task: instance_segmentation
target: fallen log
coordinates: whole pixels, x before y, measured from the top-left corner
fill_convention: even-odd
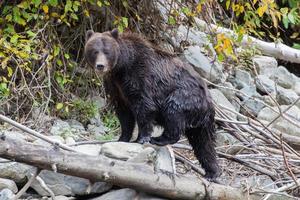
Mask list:
[[[263,41],[251,36],[245,34],[242,39],[241,44],[243,47],[248,48],[252,45],[256,46],[264,55],[272,56],[278,59],[294,63],[300,63],[300,50],[293,48],[281,43],[277,43],[267,42]],[[209,32],[210,28],[210,27],[216,31],[216,33],[222,33],[227,34],[231,36],[237,37],[237,33],[236,35],[232,30],[225,28],[212,24],[208,25],[205,21],[199,19],[198,18],[196,22],[201,31]]]
[[[31,165],[43,169],[52,170],[54,165],[57,172],[69,175],[85,178],[94,181],[103,181],[123,187],[127,187],[168,198],[173,199],[229,199],[236,199],[236,200],[248,198],[247,194],[242,193],[239,189],[208,182],[207,181],[180,175],[171,175],[163,172],[157,173],[150,167],[145,167],[145,164],[127,162],[108,158],[101,155],[97,156],[91,156],[63,150],[54,146],[47,147],[9,138],[6,134],[0,137],[0,157]]]

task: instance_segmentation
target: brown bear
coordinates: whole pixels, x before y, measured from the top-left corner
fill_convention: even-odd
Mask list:
[[[179,58],[152,45],[140,36],[138,34],[128,33],[119,34],[116,28],[110,32],[96,33],[90,30],[86,32],[85,57],[86,61],[100,73],[103,74],[104,85],[106,93],[115,110],[121,125],[121,132],[120,141],[129,142],[132,136],[133,130],[136,122],[138,127],[138,134],[137,143],[143,143],[148,142],[158,145],[164,145],[176,143],[182,134],[185,134],[194,151],[195,155],[206,172],[206,177],[213,180],[219,175],[219,168],[217,163],[215,147],[215,133],[214,120],[215,112],[211,96],[205,83],[189,64],[182,62]],[[165,129],[160,137],[151,137],[153,125],[160,125]]]

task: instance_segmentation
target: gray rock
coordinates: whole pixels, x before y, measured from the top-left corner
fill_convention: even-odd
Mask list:
[[[271,126],[271,128],[274,128],[285,133],[296,136],[300,136],[300,128],[292,124],[286,120],[280,117],[281,118],[276,119],[274,123]],[[269,122],[276,118],[279,114],[275,112],[270,108],[269,107],[265,107],[259,112],[258,117],[259,120]],[[295,118],[296,120],[300,121],[300,110],[297,106],[293,106],[285,113]],[[279,107],[281,110],[285,110],[288,106],[287,105],[283,105]],[[271,108],[278,111],[278,109],[276,106]]]
[[[223,86],[218,88],[224,95],[230,102],[234,97],[235,99],[235,93],[234,89],[235,89],[231,83],[229,82],[225,82],[218,85]]]
[[[278,85],[284,88],[289,89],[293,87],[295,83],[294,77],[292,75],[285,67],[281,66],[279,66],[274,72],[271,76],[270,78],[275,81]]]
[[[168,199],[156,197],[153,196],[145,193],[139,193],[139,200],[168,200]]]
[[[4,134],[6,136],[12,139],[13,140],[19,140],[17,141],[24,140],[22,141],[26,140],[30,140],[31,139],[32,141],[32,138],[28,136],[25,135],[27,134],[23,134],[19,132],[14,131],[0,130],[0,135]]]
[[[224,106],[232,110],[235,110],[234,106],[233,106],[223,94],[220,90],[216,89],[210,89],[210,93],[215,103],[219,105]],[[236,119],[236,114],[233,113],[225,110],[223,111],[229,114],[228,115],[232,117],[234,119]]]
[[[2,178],[0,178],[0,190],[4,189],[5,188],[9,189],[10,190],[14,193],[17,193],[18,191],[18,189],[15,182],[11,180]]]
[[[235,111],[239,112],[240,110],[241,105],[240,107],[241,103],[241,102],[239,98],[235,96],[235,97],[232,98],[230,102],[234,107],[235,109]]]
[[[127,162],[142,163],[153,164],[154,161],[156,156],[157,156],[157,153],[154,148],[150,147],[147,147],[144,149],[134,157],[129,158],[127,161]]]
[[[228,133],[226,132],[221,132],[223,133],[219,133],[217,134],[216,145],[216,146],[220,147],[218,146],[231,145],[235,145],[233,144],[240,142],[237,139]]]
[[[258,114],[265,106],[262,102],[252,99],[248,99],[242,102],[241,113],[245,115],[246,116],[257,116]]]
[[[33,167],[24,164],[13,162],[9,162],[7,163],[1,163],[0,166],[0,177],[12,180],[16,183],[19,184],[23,184],[27,179],[26,175],[30,169],[33,169]],[[1,161],[3,161],[6,159],[2,159],[0,158]]]
[[[94,135],[96,137],[102,136],[104,133],[105,135],[106,129],[107,128],[102,125],[98,126],[92,124],[88,124],[87,129],[87,131]]]
[[[82,195],[92,193],[102,193],[109,190],[109,189],[113,186],[109,184],[104,182],[97,182],[97,185],[96,183],[91,187],[90,182],[89,180],[77,177],[71,176],[66,175],[46,170],[43,170],[40,174],[40,176],[48,187],[53,191],[56,196],[61,195],[67,196],[68,195],[74,196],[75,195]],[[40,186],[39,182],[35,180],[32,184],[31,186],[39,195],[44,196],[49,196],[49,194]]]
[[[101,155],[102,154],[108,157],[123,160],[127,160],[130,158],[136,157],[144,148],[143,145],[136,143],[117,142],[109,142],[111,143],[106,143],[102,145],[101,151]]]
[[[295,82],[295,84],[293,88],[294,91],[299,95],[300,95],[300,80],[299,82]]]
[[[137,194],[138,193],[134,190],[128,188],[124,188],[126,189],[123,189],[111,191],[101,196],[96,198],[92,198],[91,200],[132,200],[136,198]]]
[[[63,137],[63,138],[72,137],[76,139],[78,139],[78,135],[82,135],[87,134],[82,124],[79,122],[75,120],[63,121],[59,119],[57,120],[55,120],[53,125],[51,128],[50,133],[53,135],[57,135]]]
[[[100,154],[101,149],[101,145],[95,144],[88,144],[84,145],[74,146],[73,148],[77,151],[88,155],[97,156]]]
[[[256,87],[254,85],[251,85],[247,86],[243,88],[236,93],[236,97],[237,96],[243,101],[247,100],[252,97],[258,97],[261,95],[256,91]]]
[[[265,94],[271,93],[275,92],[275,82],[272,80],[267,77],[269,76],[263,75],[258,75],[255,79],[256,86],[259,91]]]
[[[277,60],[275,58],[266,56],[254,56],[252,60],[259,74],[263,75],[267,75],[269,77],[277,67],[278,65]]]
[[[173,154],[172,150],[170,150],[170,147],[166,146],[162,147],[159,147],[157,150],[157,154],[155,164],[155,171],[159,171],[168,172],[174,174],[176,174],[175,162],[174,158],[175,158]]]
[[[15,195],[14,194],[11,190],[7,189],[4,189],[0,191],[0,200],[12,200],[13,199]]]
[[[276,101],[276,95],[275,94],[271,94],[273,98],[273,100],[269,95],[265,95],[261,98],[264,98],[262,100],[267,104],[269,104],[267,105],[274,107],[272,106],[276,106],[276,103],[275,104],[274,99]]]
[[[205,78],[213,82],[217,83],[222,82],[225,78],[225,77],[222,71],[223,69],[222,65],[216,62],[214,62],[203,54],[201,53],[200,48],[199,46],[192,46],[188,47],[184,52],[184,56],[187,61],[195,67],[193,68]]]
[[[280,105],[288,105],[293,103],[298,97],[298,96],[295,91],[294,91],[291,89],[287,89],[280,87],[278,87],[277,90],[277,100]]]
[[[175,37],[173,42],[178,46],[180,46],[180,43],[184,41],[186,41],[191,45],[193,45],[202,47],[204,46],[209,48],[209,50],[214,54],[212,55],[216,55],[215,51],[211,42],[207,35],[207,34],[204,33],[195,29],[196,28],[191,28],[187,29],[187,27],[183,25],[180,25],[175,33],[176,33]]]
[[[254,81],[249,72],[245,71],[245,70],[244,70],[239,69],[235,70],[235,84],[238,90],[239,89],[246,87],[250,87],[249,86],[254,84]]]

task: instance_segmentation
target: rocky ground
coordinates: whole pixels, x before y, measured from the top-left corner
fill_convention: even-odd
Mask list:
[[[191,28],[187,37],[187,29],[181,25],[173,37],[173,44],[179,44],[187,38],[189,44],[182,55],[182,59],[193,65],[196,71],[207,80],[213,99],[218,106],[225,108],[224,112],[228,114],[231,120],[244,121],[249,117],[257,120],[266,125],[278,116],[278,112],[290,107],[286,114],[288,118],[278,117],[269,127],[287,134],[300,137],[300,101],[298,101],[300,93],[300,78],[289,72],[285,66],[279,66],[275,58],[258,55],[251,58],[252,70],[239,66],[234,66],[231,71],[224,69],[223,65],[207,57],[207,47],[213,56],[214,51],[205,33]],[[74,147],[77,151],[96,156],[101,154],[111,158],[123,160],[129,162],[141,162],[154,168],[175,173],[173,163],[174,155],[167,147],[157,149],[139,144],[110,142],[104,144],[82,143],[82,141],[101,139],[108,132],[108,128],[104,126],[99,116],[93,117],[85,127],[77,120],[63,120],[43,115],[45,125],[39,131],[60,142]],[[88,180],[43,170],[40,174],[38,179],[33,182],[29,189],[21,198],[26,199],[46,199],[53,194],[58,200],[73,199],[80,197],[102,200],[125,199],[140,199],[147,200],[162,199],[132,189],[116,187],[104,182],[90,183]],[[223,184],[243,188],[249,191],[253,188],[262,190],[277,189],[276,181],[271,179],[267,176],[249,169],[243,165],[222,158],[218,159],[223,170],[219,181]],[[34,168],[30,166],[1,159],[0,164],[0,200],[11,199],[20,190],[32,175]],[[233,148],[226,148],[226,153],[233,154],[237,153],[234,147],[239,145],[240,141],[229,131],[218,126],[217,137],[217,148],[220,152],[224,151],[224,146]],[[0,133],[8,134],[18,140],[30,141],[36,144],[50,145],[44,141],[34,138],[5,125],[0,128]],[[194,172],[189,165],[176,161],[176,172],[190,176],[200,176]],[[179,149],[175,149],[182,155],[196,163],[197,162],[190,151]],[[95,96],[94,100],[100,108],[105,105],[104,99]],[[172,51],[172,46],[165,44],[168,49]],[[155,134],[159,134],[161,130],[156,129]],[[183,137],[182,144],[186,144]]]

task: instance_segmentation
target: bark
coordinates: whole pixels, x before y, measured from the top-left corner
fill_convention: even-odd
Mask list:
[[[242,40],[242,46],[249,48],[249,46],[254,45],[264,54],[270,56],[283,60],[294,63],[300,63],[300,50],[293,48],[281,43],[277,43],[267,42],[260,40],[251,36],[245,35]],[[201,30],[206,31],[206,32],[210,30],[209,26],[213,29],[218,33],[224,33],[236,37],[236,35],[232,30],[214,25],[213,24],[209,25],[207,25],[205,21],[199,19],[198,21],[197,19],[197,24]]]
[[[3,134],[0,138],[0,157],[31,165],[43,169],[51,170],[54,164],[56,166],[57,172],[69,175],[85,178],[94,181],[105,181],[123,187],[127,187],[168,198],[173,199],[229,199],[245,199],[245,195],[239,189],[208,182],[204,179],[202,180],[189,177],[185,177],[181,175],[172,175],[164,173],[155,173],[151,168],[144,164],[133,163],[111,159],[100,155],[96,157],[63,150],[56,147],[51,148],[18,140],[13,140]]]

